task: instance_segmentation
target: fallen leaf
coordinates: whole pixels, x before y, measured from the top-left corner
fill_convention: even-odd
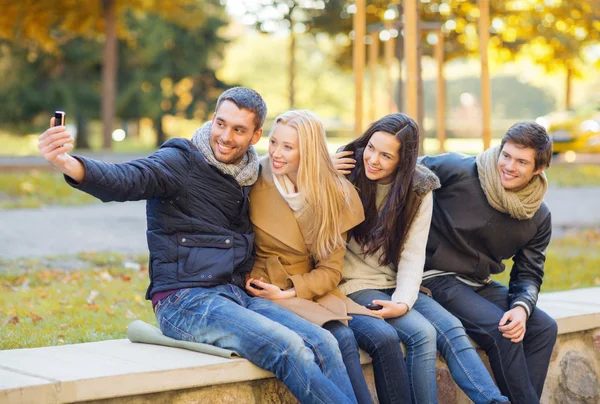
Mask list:
[[[113,280],[113,276],[107,271],[103,271],[100,275],[100,278],[105,281],[109,282]]]
[[[46,298],[48,295],[49,294],[45,291],[41,291],[39,295],[41,299],[42,298]]]
[[[122,275],[121,277],[122,281],[126,282],[131,281],[131,277],[127,275]]]
[[[69,325],[67,324],[60,324],[59,327],[61,329],[67,328]]]
[[[7,325],[15,325],[19,323],[19,319],[18,316],[13,316],[7,321]]]
[[[89,304],[87,305],[88,309],[96,311],[99,309],[99,308],[100,307],[95,304]]]
[[[132,319],[137,318],[137,316],[132,312],[128,309],[127,308],[125,315],[127,318]]]
[[[32,312],[29,312],[30,316],[32,319],[34,323],[36,323],[43,320],[44,319],[40,316]]]

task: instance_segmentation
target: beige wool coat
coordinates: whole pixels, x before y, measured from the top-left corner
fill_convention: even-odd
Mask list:
[[[344,260],[345,247],[335,251],[324,259],[315,260],[309,251],[310,241],[305,239],[302,231],[312,219],[305,210],[297,219],[286,201],[281,195],[275,185],[268,157],[261,160],[262,170],[258,180],[250,192],[250,217],[255,233],[256,260],[250,276],[275,285],[285,290],[295,287],[296,298],[273,300],[279,305],[288,309],[313,323],[321,326],[328,321],[339,320],[347,324],[351,314],[359,314],[380,317],[348,298],[336,289],[342,278],[342,268]],[[341,230],[345,239],[346,232],[364,220],[364,213],[358,193],[352,187],[351,206],[343,213]]]

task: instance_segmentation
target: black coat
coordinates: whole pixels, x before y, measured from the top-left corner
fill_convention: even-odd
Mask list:
[[[85,179],[78,185],[66,177],[71,185],[104,201],[121,201],[147,200],[147,240],[150,253],[150,283],[146,296],[149,300],[155,292],[184,288],[232,283],[241,286],[247,273],[252,269],[254,260],[254,236],[249,218],[248,205],[250,187],[240,187],[233,177],[222,173],[208,163],[200,152],[189,140],[173,139],[166,142],[159,150],[149,157],[120,164],[107,163],[81,157],[77,157],[85,166]]]
[[[517,301],[527,304],[531,314],[536,304],[544,273],[545,251],[551,237],[551,215],[547,206],[544,202],[530,220],[518,220],[496,210],[489,204],[481,187],[474,156],[467,156],[457,153],[449,153],[443,155],[422,158],[421,163],[431,169],[440,179],[441,187],[434,192],[434,203],[432,221],[426,249],[425,270],[433,269],[448,272],[455,272],[480,281],[486,281],[491,274],[496,274],[504,271],[505,267],[501,260],[512,258],[514,263],[510,274],[509,293],[509,303],[512,308]]]

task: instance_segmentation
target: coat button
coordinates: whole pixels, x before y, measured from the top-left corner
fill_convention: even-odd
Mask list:
[[[228,239],[226,239],[225,242],[226,244],[230,244],[231,241]]]
[[[186,238],[182,238],[181,241],[183,243],[185,243],[187,241]]]

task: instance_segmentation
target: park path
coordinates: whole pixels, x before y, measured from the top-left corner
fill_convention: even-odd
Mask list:
[[[13,259],[23,257],[39,257],[53,255],[75,254],[79,252],[92,250],[128,253],[143,253],[147,251],[145,232],[146,228],[145,211],[145,202],[138,202],[95,204],[71,207],[58,206],[39,209],[22,209],[0,210],[0,259]],[[552,212],[554,237],[561,237],[567,229],[600,226],[600,187],[584,187],[580,188],[549,188],[546,200]]]

